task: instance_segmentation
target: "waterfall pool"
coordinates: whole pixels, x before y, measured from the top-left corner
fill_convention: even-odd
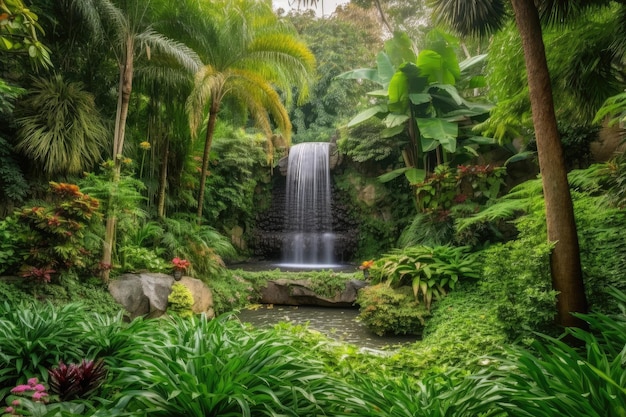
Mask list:
[[[257,328],[270,327],[280,322],[285,322],[296,325],[308,325],[308,328],[319,332],[332,339],[357,346],[368,351],[383,353],[394,349],[401,345],[410,344],[420,339],[416,336],[386,336],[382,337],[372,333],[363,323],[357,321],[358,309],[331,308],[304,306],[277,306],[259,305],[252,309],[244,309],[237,315],[243,323],[248,323]]]

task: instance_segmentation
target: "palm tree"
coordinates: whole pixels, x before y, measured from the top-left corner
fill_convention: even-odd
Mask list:
[[[126,123],[131,95],[133,78],[136,59],[143,55],[149,59],[151,55],[161,53],[172,57],[192,73],[197,70],[199,63],[196,54],[185,45],[168,38],[156,32],[152,25],[155,21],[155,14],[172,6],[167,2],[159,4],[158,0],[132,1],[100,0],[87,1],[81,0],[72,0],[72,4],[82,15],[96,39],[103,40],[111,47],[119,67],[118,95],[112,151],[115,167],[114,181],[118,181],[123,158]],[[116,218],[112,215],[107,217],[102,264],[111,265]],[[103,276],[104,281],[108,281],[108,269]]]
[[[18,139],[16,149],[34,161],[37,166],[48,176],[78,174],[90,169],[99,161],[108,134],[91,94],[83,90],[82,84],[73,82],[68,83],[59,74],[49,79],[43,78],[35,79],[25,99],[20,103],[21,115],[17,120],[19,128],[17,133]]]
[[[267,134],[271,134],[271,120],[275,123],[289,142],[291,124],[280,94],[289,102],[293,86],[299,87],[299,98],[304,99],[308,93],[308,86],[316,59],[303,42],[298,40],[292,27],[277,18],[272,11],[270,1],[239,0],[222,0],[212,2],[210,8],[203,9],[198,15],[204,18],[186,27],[196,33],[189,35],[189,44],[200,56],[203,64],[195,75],[194,88],[187,102],[187,106],[192,134],[197,135],[199,126],[205,121],[206,107],[208,109],[197,212],[198,221],[201,223],[209,158],[215,125],[223,100],[228,97],[246,109]]]
[[[531,108],[537,143],[537,148],[545,201],[548,238],[550,242],[556,242],[551,258],[551,269],[553,286],[559,293],[557,305],[557,322],[564,326],[585,327],[585,322],[570,313],[586,313],[587,306],[582,275],[578,239],[562,146],[557,128],[550,78],[542,35],[542,21],[552,24],[562,22],[574,16],[590,5],[609,4],[609,0],[589,2],[582,0],[572,1],[550,0],[539,1],[531,0],[510,0],[516,24],[522,40],[529,87]],[[463,0],[434,0],[434,12],[456,30],[462,34],[486,35],[501,28],[507,17],[506,0],[478,0],[471,2]]]

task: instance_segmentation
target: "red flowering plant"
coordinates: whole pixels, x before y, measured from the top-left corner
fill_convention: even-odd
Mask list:
[[[178,257],[176,257],[172,259],[172,261],[173,267],[175,271],[184,271],[190,266],[190,262],[188,260],[182,259]]]

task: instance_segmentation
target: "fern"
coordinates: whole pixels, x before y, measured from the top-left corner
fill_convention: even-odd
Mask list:
[[[494,222],[502,220],[511,220],[522,214],[543,209],[542,187],[541,180],[537,179],[524,182],[515,187],[506,195],[500,198],[498,202],[489,206],[480,212],[470,217],[457,219],[455,224],[458,233],[472,226],[487,222]]]

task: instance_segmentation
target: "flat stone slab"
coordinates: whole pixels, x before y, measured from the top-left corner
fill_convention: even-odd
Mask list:
[[[300,280],[278,279],[268,281],[266,286],[260,290],[260,298],[259,302],[263,304],[289,305],[296,306],[303,305],[327,307],[351,307],[355,305],[357,293],[359,289],[367,285],[364,281],[356,280],[346,281],[345,289],[331,297],[322,296],[316,293],[310,280]]]

